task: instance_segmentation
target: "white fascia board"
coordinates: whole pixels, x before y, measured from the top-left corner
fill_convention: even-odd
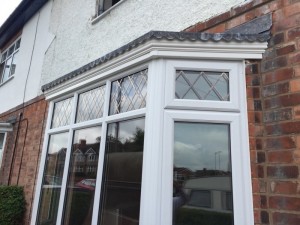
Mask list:
[[[46,100],[52,100],[75,90],[102,80],[125,70],[157,58],[170,59],[180,59],[182,60],[197,59],[201,60],[206,59],[231,60],[261,59],[264,52],[267,47],[267,42],[226,42],[222,41],[218,42],[209,41],[205,42],[193,41],[195,42],[187,41],[164,41],[152,40],[139,47],[117,57],[96,67],[46,91],[45,92]]]

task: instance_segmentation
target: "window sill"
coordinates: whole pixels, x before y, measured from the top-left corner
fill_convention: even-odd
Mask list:
[[[120,1],[111,7],[110,8],[99,15],[98,14],[95,18],[91,18],[90,22],[92,26],[93,25],[95,24],[103,18],[108,14],[110,14],[110,12],[121,4],[127,0],[122,0]]]
[[[0,84],[0,88],[1,87],[7,83],[14,78],[14,74],[13,76],[9,77],[7,80]]]

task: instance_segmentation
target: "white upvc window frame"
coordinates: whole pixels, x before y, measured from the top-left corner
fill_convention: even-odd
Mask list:
[[[168,85],[166,85],[165,106],[167,108],[175,108],[179,109],[181,108],[197,110],[211,110],[213,109],[217,111],[239,111],[240,107],[240,101],[239,88],[242,82],[241,74],[244,74],[241,70],[241,65],[236,63],[235,61],[218,61],[207,60],[197,61],[191,60],[187,61],[179,60],[169,60],[166,65],[166,76],[168,81]],[[229,101],[217,101],[201,100],[201,104],[199,104],[199,100],[185,99],[175,99],[175,83],[176,71],[179,70],[201,71],[222,72],[227,72],[229,75],[229,94],[230,98]]]
[[[36,224],[38,213],[38,207],[40,200],[42,188],[43,176],[45,163],[48,151],[48,145],[51,135],[60,134],[58,133],[68,132],[68,139],[63,177],[61,188],[56,224],[61,224],[63,218],[63,214],[65,195],[67,188],[68,173],[71,156],[72,143],[73,139],[73,135],[76,130],[97,126],[101,126],[101,140],[99,152],[98,165],[95,194],[94,196],[92,224],[97,224],[100,198],[101,196],[103,166],[104,160],[107,126],[108,124],[116,122],[129,120],[131,119],[145,117],[146,112],[145,108],[130,111],[118,114],[109,115],[109,109],[110,97],[111,83],[119,78],[124,77],[148,68],[148,64],[142,64],[142,65],[121,73],[117,75],[91,86],[85,87],[67,95],[56,99],[50,102],[49,111],[46,128],[46,133],[43,146],[43,150],[41,158],[41,162],[38,178],[33,212],[31,224]],[[104,85],[105,85],[105,97],[103,115],[101,118],[76,123],[76,113],[78,98],[80,94],[92,89]],[[53,116],[55,103],[69,98],[72,97],[72,111],[69,125],[53,128],[51,128],[51,124]]]
[[[4,135],[4,137],[2,149],[0,152],[1,156],[0,157],[0,171],[1,169],[2,164],[3,160],[3,157],[5,149],[6,142],[7,136],[7,132],[9,132],[13,130],[12,124],[8,123],[0,123],[0,133],[3,133]]]
[[[210,124],[228,124],[230,127],[230,145],[232,172],[233,204],[234,208],[233,210],[234,224],[253,224],[253,219],[251,207],[252,203],[252,196],[249,187],[251,187],[250,176],[250,171],[245,165],[249,165],[249,154],[247,142],[242,142],[247,134],[241,125],[243,121],[239,113],[229,112],[204,111],[200,112],[187,110],[165,110],[164,123],[164,137],[163,150],[164,148],[163,156],[162,185],[165,191],[162,200],[162,211],[161,224],[172,224],[172,201],[173,179],[174,135],[174,126],[175,122],[207,123]],[[246,207],[247,203],[250,207]]]
[[[7,48],[0,54],[0,65],[4,63],[4,67],[2,72],[2,74],[0,70],[0,85],[6,82],[12,78],[13,78],[16,72],[16,67],[14,68],[14,72],[12,75],[12,67],[15,57],[15,55],[19,53],[20,47],[21,37],[19,37]],[[8,76],[5,80],[4,77],[2,76],[4,76],[6,65],[7,67],[7,61],[9,60],[11,59],[10,65],[8,65],[10,67]],[[8,54],[11,47],[15,48],[14,49],[13,51],[9,56]],[[17,42],[19,42],[19,46],[17,48]],[[5,57],[3,56],[6,55]]]
[[[3,139],[3,145],[1,150],[0,148],[0,171],[1,169],[3,158],[5,146],[7,134],[6,132],[0,131],[0,134],[4,134]]]
[[[237,194],[233,193],[235,224],[253,225],[253,217],[252,195],[248,138],[248,131],[244,59],[259,59],[266,48],[266,43],[230,43],[204,42],[194,43],[177,41],[167,42],[153,40],[96,68],[86,72],[80,77],[66,82],[46,92],[46,99],[50,101],[50,106],[36,190],[31,225],[35,225],[38,208],[45,161],[47,154],[47,148],[50,135],[66,131],[70,132],[65,166],[69,165],[72,140],[74,130],[97,125],[102,125],[102,130],[93,210],[92,225],[97,225],[103,168],[107,125],[111,123],[145,116],[145,129],[140,214],[140,225],[171,225],[172,211],[170,203],[172,189],[170,181],[174,172],[170,170],[172,163],[171,151],[172,152],[173,133],[172,128],[175,121],[191,121],[198,122],[203,121],[215,123],[223,122],[231,124],[231,133],[239,137],[237,141],[233,140],[231,145],[233,174],[232,178],[235,192],[243,181],[242,188]],[[214,72],[216,68],[221,71],[225,70],[231,73],[230,80],[230,101],[224,103],[216,101],[207,101],[197,100],[197,107],[193,102],[184,100],[176,101],[174,93],[175,85],[175,68],[200,70],[206,67]],[[79,123],[75,123],[62,127],[50,129],[53,107],[54,103],[74,95],[74,108],[80,93],[106,84],[104,113],[102,118],[92,120]],[[108,116],[111,82],[144,69],[148,67],[147,98],[146,108]],[[61,222],[66,187],[68,167],[66,166],[64,172],[57,221],[57,225]],[[75,121],[75,110],[73,110],[72,121]],[[165,189],[170,192],[165,196]]]

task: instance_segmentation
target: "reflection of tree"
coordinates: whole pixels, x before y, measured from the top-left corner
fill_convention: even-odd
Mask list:
[[[144,130],[138,127],[137,127],[135,132],[132,137],[128,138],[123,142],[122,142],[121,138],[117,138],[111,134],[107,136],[107,140],[108,150],[110,153],[115,152],[141,152],[143,151],[144,137]]]

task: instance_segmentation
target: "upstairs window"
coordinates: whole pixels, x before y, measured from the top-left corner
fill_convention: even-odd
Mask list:
[[[21,39],[16,40],[11,46],[4,51],[1,56],[0,73],[0,84],[5,82],[6,81],[12,76],[15,74],[16,70],[16,65],[18,60],[18,56]]]
[[[98,0],[98,15],[100,15],[109,9],[116,4],[122,0]]]

